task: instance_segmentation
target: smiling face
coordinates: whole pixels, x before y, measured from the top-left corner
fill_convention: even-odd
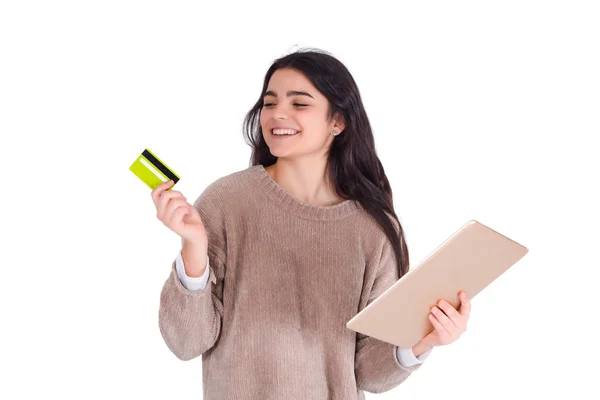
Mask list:
[[[279,158],[284,157],[298,156],[315,153],[321,153],[328,148],[334,137],[330,133],[335,129],[340,133],[344,128],[333,121],[327,121],[328,101],[301,72],[288,68],[283,68],[275,71],[271,77],[263,100],[264,104],[260,116],[260,121],[264,137],[272,155]],[[296,133],[290,135],[275,135],[272,130],[279,127],[293,129]]]

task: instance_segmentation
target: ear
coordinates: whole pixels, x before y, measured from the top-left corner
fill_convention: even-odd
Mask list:
[[[345,128],[345,125],[343,117],[339,116],[335,119],[335,120],[332,131],[333,130],[336,130],[341,133],[342,133]]]

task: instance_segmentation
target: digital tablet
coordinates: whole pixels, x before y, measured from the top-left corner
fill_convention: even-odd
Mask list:
[[[406,273],[388,289],[346,323],[346,327],[352,330],[398,346],[408,348],[412,347],[434,329],[428,318],[431,308],[441,299],[446,300],[458,310],[460,306],[459,292],[464,290],[471,300],[482,290],[529,252],[526,247],[475,220],[470,220],[432,252],[417,266]]]

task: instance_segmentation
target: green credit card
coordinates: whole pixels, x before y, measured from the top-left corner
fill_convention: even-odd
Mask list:
[[[179,176],[172,171],[167,165],[155,155],[147,149],[145,149],[129,168],[137,177],[145,183],[153,190],[162,183],[173,179],[174,184],[167,190],[172,189],[179,180]]]

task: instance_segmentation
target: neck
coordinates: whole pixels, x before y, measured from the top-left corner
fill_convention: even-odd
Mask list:
[[[276,163],[270,166],[265,168],[274,181],[278,183],[282,188],[294,197],[303,202],[315,206],[328,206],[338,204],[344,200],[336,194],[334,185],[329,179],[326,160],[317,161],[312,159],[310,160],[292,160],[278,159]]]

